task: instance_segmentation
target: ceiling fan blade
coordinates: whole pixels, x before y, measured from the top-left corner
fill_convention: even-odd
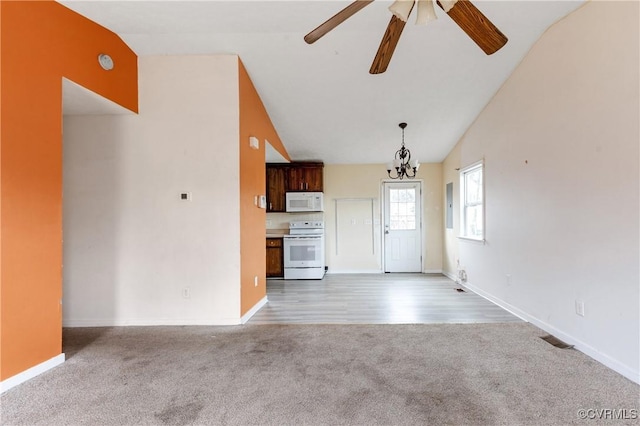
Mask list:
[[[490,21],[468,0],[458,0],[452,8],[447,13],[474,42],[488,55],[495,53],[507,43],[508,38]],[[438,0],[438,5],[445,10]]]
[[[307,34],[303,39],[310,45],[325,35],[347,19],[359,11],[366,6],[373,2],[373,0],[356,0],[319,26]]]
[[[394,15],[393,15],[388,25],[380,44],[377,52],[370,69],[370,74],[379,74],[385,72],[389,64],[394,51],[400,38],[402,32],[406,23]]]

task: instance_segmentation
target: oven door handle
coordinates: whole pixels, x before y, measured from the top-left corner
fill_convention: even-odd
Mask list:
[[[324,237],[320,236],[316,236],[318,237],[312,236],[305,236],[297,237],[287,236],[283,238],[286,240],[306,241],[317,241],[322,239]]]

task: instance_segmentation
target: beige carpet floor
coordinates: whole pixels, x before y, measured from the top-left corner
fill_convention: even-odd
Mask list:
[[[638,424],[639,386],[574,349],[558,349],[538,337],[546,334],[528,323],[502,324],[380,325],[259,325],[224,327],[133,327],[64,329],[64,350],[68,358],[64,364],[2,394],[2,425],[190,425],[497,425]]]

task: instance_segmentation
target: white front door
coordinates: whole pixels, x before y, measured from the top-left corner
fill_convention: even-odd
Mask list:
[[[421,182],[384,182],[384,254],[385,272],[422,272],[422,261]]]

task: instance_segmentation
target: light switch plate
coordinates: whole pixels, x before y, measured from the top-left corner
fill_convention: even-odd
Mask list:
[[[253,149],[259,149],[259,142],[258,138],[251,136],[249,139],[250,143],[250,147]]]

